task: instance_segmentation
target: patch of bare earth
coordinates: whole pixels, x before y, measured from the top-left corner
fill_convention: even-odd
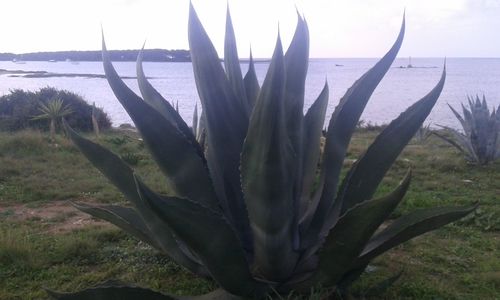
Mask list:
[[[91,216],[80,211],[71,205],[70,201],[55,201],[42,204],[36,207],[31,207],[25,204],[20,204],[5,206],[0,206],[0,215],[3,215],[6,220],[19,221],[35,221],[40,223],[40,227],[46,232],[51,233],[64,233],[91,225],[111,226],[110,224],[104,221],[96,219]]]

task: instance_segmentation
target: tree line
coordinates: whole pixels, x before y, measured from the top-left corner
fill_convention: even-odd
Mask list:
[[[18,54],[10,53],[0,53],[0,61],[10,61],[14,60],[21,61],[96,61],[102,61],[101,50],[95,51],[67,51],[45,52],[38,52]],[[144,52],[143,61],[160,62],[187,62],[191,61],[190,54],[188,50],[176,50],[154,49],[145,49]],[[112,61],[135,61],[140,50],[109,50]]]

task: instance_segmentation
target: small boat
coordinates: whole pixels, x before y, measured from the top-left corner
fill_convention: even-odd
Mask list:
[[[58,62],[54,59],[51,59],[47,62],[52,62],[53,63]]]
[[[68,58],[64,61],[67,62],[68,62],[75,65],[77,65],[80,63],[77,61],[72,60]]]
[[[26,64],[26,62],[22,60],[19,60],[15,58],[11,60],[13,61],[12,62],[16,64]]]

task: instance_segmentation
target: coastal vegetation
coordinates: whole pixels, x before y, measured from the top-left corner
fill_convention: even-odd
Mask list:
[[[32,120],[50,120],[49,126],[49,130],[51,139],[54,140],[56,132],[56,127],[57,123],[62,121],[62,119],[73,112],[70,106],[66,104],[60,99],[52,99],[47,102],[47,104],[43,103],[39,103],[39,112],[41,113],[33,117]]]
[[[142,69],[142,56],[137,61],[138,81],[143,100],[126,86],[114,69],[103,41],[103,59],[106,76],[113,91],[132,119],[159,169],[167,178],[169,194],[154,192],[122,158],[98,144],[82,137],[65,124],[69,136],[91,163],[123,193],[131,206],[84,203],[74,203],[80,210],[112,223],[200,277],[211,278],[219,288],[206,295],[207,299],[260,299],[296,295],[312,295],[319,287],[324,295],[331,294],[343,298],[351,296],[351,285],[365,273],[374,259],[404,242],[466,216],[476,209],[478,205],[442,206],[410,211],[388,222],[409,189],[412,173],[410,168],[396,187],[382,195],[378,193],[381,182],[407,144],[419,129],[439,97],[445,82],[445,69],[435,88],[405,111],[376,136],[372,143],[348,169],[344,179],[340,180],[349,145],[360,117],[371,95],[395,59],[404,37],[404,19],[398,38],[387,54],[349,89],[334,111],[326,132],[322,161],[318,169],[321,137],[328,99],[327,84],[307,113],[303,114],[305,80],[307,71],[309,34],[306,22],[299,15],[296,31],[289,48],[284,53],[279,37],[263,86],[258,85],[252,62],[246,76],[242,76],[230,15],[227,14],[224,69],[210,40],[191,5],[189,20],[189,42],[196,82],[202,105],[207,150],[202,148],[195,135],[169,103],[148,82]],[[55,299],[78,299],[138,297],[150,299],[179,299],[155,291],[118,282],[108,282],[82,291],[66,293],[47,290]],[[398,275],[387,280],[394,282]]]
[[[469,98],[470,111],[462,105],[464,116],[449,106],[464,128],[464,133],[445,126],[438,130],[422,125],[438,100],[446,81],[446,65],[436,86],[389,124],[373,125],[359,120],[372,94],[393,63],[402,44],[405,31],[405,19],[391,49],[347,90],[324,129],[329,93],[327,82],[311,106],[304,111],[305,80],[308,67],[309,33],[306,21],[298,14],[295,34],[288,49],[284,51],[279,35],[265,80],[259,85],[251,54],[246,75],[242,74],[231,17],[227,11],[224,57],[222,64],[192,5],[189,14],[189,53],[185,57],[191,61],[202,107],[195,106],[190,126],[179,116],[179,102],[165,100],[149,81],[142,67],[147,51],[135,52],[139,96],[129,88],[113,67],[112,60],[130,60],[130,50],[118,58],[103,44],[102,57],[106,80],[136,126],[126,125],[113,129],[106,112],[71,92],[47,87],[36,92],[14,90],[0,98],[0,299],[143,299],[208,299],[234,300],[251,299],[495,299],[500,293],[500,204],[500,161],[500,116],[494,108],[491,115],[485,100]],[[13,76],[67,76],[48,72],[0,71]]]
[[[55,52],[40,52],[16,54],[12,53],[0,53],[0,61],[10,61],[14,60],[21,61],[45,61],[58,62],[70,61],[74,62],[83,61],[101,61],[101,51],[59,51]],[[176,50],[154,49],[145,49],[143,51],[144,61],[161,62],[190,62],[190,55],[188,50]],[[135,61],[140,50],[110,50],[110,55],[113,61]]]
[[[113,185],[83,157],[71,141],[61,136],[56,136],[58,147],[54,147],[46,133],[29,130],[12,133],[0,132],[0,232],[0,299],[50,299],[42,287],[56,287],[64,291],[74,291],[110,280],[130,282],[166,293],[188,295],[206,293],[216,288],[214,282],[193,275],[153,248],[109,224],[87,216],[71,206],[69,201],[126,205],[127,201]],[[500,258],[497,253],[500,246],[500,206],[498,202],[500,175],[499,161],[483,166],[467,164],[460,153],[441,139],[432,136],[423,143],[411,144],[406,147],[386,175],[375,196],[381,196],[392,190],[411,164],[414,177],[404,199],[389,217],[386,225],[410,211],[440,206],[467,205],[472,200],[480,201],[480,208],[469,217],[401,245],[374,260],[370,267],[352,287],[353,294],[364,294],[376,283],[403,270],[401,277],[388,289],[379,294],[375,299],[494,299],[500,293]],[[133,166],[136,173],[153,189],[162,194],[169,193],[163,176],[137,133],[127,130],[113,130],[102,133],[98,140],[91,132],[85,135],[122,157],[135,156],[138,160]],[[381,131],[357,130],[353,135],[342,170],[343,175]],[[319,289],[316,294],[329,292]]]
[[[8,94],[0,96],[0,131],[16,131],[30,128],[32,129],[51,130],[52,118],[36,118],[41,115],[40,107],[53,108],[57,108],[54,101],[55,99],[59,99],[61,105],[60,109],[67,107],[71,109],[71,114],[64,113],[66,121],[73,127],[78,130],[84,132],[93,130],[92,117],[93,106],[89,104],[80,96],[70,91],[60,90],[51,87],[47,87],[36,91],[13,90]],[[100,129],[109,129],[111,126],[111,121],[105,112],[100,108],[95,108],[95,117]],[[54,130],[60,118],[54,119]],[[63,113],[60,110],[58,114]],[[44,112],[46,116],[48,112]]]
[[[449,106],[451,110],[462,126],[463,132],[457,130],[449,127],[442,126],[446,134],[434,133],[439,137],[448,142],[464,154],[466,160],[472,163],[484,165],[500,158],[500,113],[495,108],[490,112],[484,95],[481,101],[477,95],[474,100],[470,95],[468,98],[469,110],[462,103],[463,116],[458,113],[452,106]]]

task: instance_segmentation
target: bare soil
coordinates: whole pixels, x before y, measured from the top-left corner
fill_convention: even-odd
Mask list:
[[[89,225],[96,225],[111,226],[107,222],[96,219],[91,216],[80,211],[71,205],[70,201],[55,201],[38,205],[35,207],[31,204],[19,204],[4,206],[0,205],[0,216],[4,219],[12,221],[36,221],[49,233],[64,233],[79,229]]]

